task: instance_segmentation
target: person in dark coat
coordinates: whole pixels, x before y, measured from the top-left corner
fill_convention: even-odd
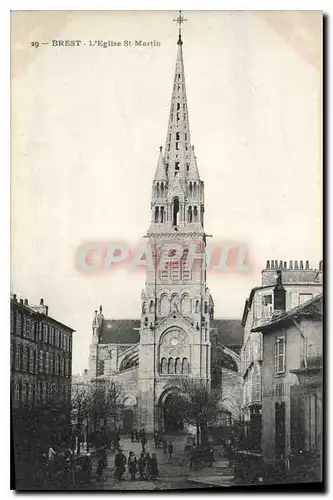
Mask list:
[[[150,478],[154,481],[155,481],[158,475],[158,464],[157,457],[155,453],[153,453],[151,458],[150,461]]]
[[[172,457],[173,451],[173,446],[172,441],[169,441],[168,448],[169,458],[171,461]]]
[[[131,480],[135,481],[135,475],[137,471],[137,462],[134,452],[130,451],[127,463],[128,463],[128,470],[131,477]]]
[[[143,453],[141,453],[141,455],[137,463],[138,464],[139,478],[140,480],[144,480],[145,478],[146,460],[145,454]]]
[[[135,432],[135,436],[136,442],[140,442],[140,436],[138,431],[136,429]]]
[[[122,477],[125,471],[126,457],[123,453],[121,449],[119,448],[117,453],[115,457],[115,476],[120,482],[122,479]]]
[[[150,480],[151,470],[151,458],[149,453],[146,453],[145,457],[146,459],[146,468],[145,473],[146,479]]]
[[[145,446],[147,442],[147,440],[145,436],[143,436],[142,438],[141,436],[142,451],[144,454],[145,452]]]

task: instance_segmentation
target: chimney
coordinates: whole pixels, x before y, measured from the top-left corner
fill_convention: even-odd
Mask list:
[[[271,261],[267,260],[266,267],[266,269],[270,269],[270,262]]]
[[[301,269],[305,268],[303,266],[303,262],[301,259],[300,264],[300,269]]]
[[[305,268],[308,269],[309,269],[309,262],[310,261],[306,260]]]
[[[47,306],[45,306],[45,315],[48,316],[48,311],[49,307]]]
[[[275,260],[275,269],[279,268],[278,267],[278,260]]]
[[[294,267],[295,270],[298,270],[298,262],[299,261],[295,260]]]
[[[22,297],[19,302],[20,302],[21,305],[25,304],[24,303]]]
[[[26,298],[24,301],[24,305],[27,306],[28,306],[28,301]]]
[[[284,269],[287,269],[287,261],[284,261],[284,267],[283,265]]]
[[[274,289],[274,313],[279,312],[284,312],[286,309],[286,291],[282,283],[282,271],[278,269],[277,274],[276,285]]]
[[[282,260],[280,260],[279,267],[281,270],[283,268],[283,264]]]
[[[40,306],[44,306],[44,301],[42,297],[40,300]]]
[[[294,269],[293,268],[293,264],[292,260],[290,260],[289,267],[290,270]]]
[[[271,260],[271,269],[274,269],[274,260]]]

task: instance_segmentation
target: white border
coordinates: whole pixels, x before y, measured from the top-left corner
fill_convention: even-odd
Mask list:
[[[2,407],[0,428],[2,433],[1,466],[1,499],[12,495],[9,491],[9,475],[10,471],[9,454],[9,351],[9,249],[10,245],[9,234],[9,212],[10,208],[9,191],[10,139],[10,93],[9,70],[10,36],[9,31],[9,10],[179,10],[322,10],[328,17],[332,10],[332,0],[269,0],[264,1],[246,0],[208,0],[204,2],[180,0],[176,2],[172,1],[149,1],[119,0],[115,1],[105,0],[86,1],[64,0],[9,1],[3,0],[0,5],[0,32],[2,40],[0,44],[1,76],[1,99],[0,103],[1,115],[1,149],[2,161],[0,171],[0,234],[1,268],[0,279],[1,329],[1,334],[7,342],[3,342],[1,368]],[[326,345],[330,350],[325,359],[328,365],[327,396],[332,396],[331,390],[332,342],[328,340],[332,333],[327,322]],[[332,460],[330,456],[333,445],[330,435],[325,435],[327,451],[327,481],[332,475]],[[332,210],[331,196],[327,196],[327,206],[326,219],[328,223],[327,232],[332,233]],[[327,122],[326,141],[327,145],[333,142],[332,131],[328,126],[332,100],[327,99]],[[326,193],[333,193],[329,171],[329,157],[327,153],[326,162],[326,181],[330,183]],[[333,307],[333,297],[325,291],[328,296],[326,311],[328,316]],[[332,86],[331,67],[327,60],[326,78],[328,92],[328,81]],[[327,44],[326,51],[329,56],[332,52],[332,43],[327,33]],[[331,246],[327,240],[328,251],[325,257],[326,261],[330,261]],[[331,270],[327,274],[327,285],[333,281]],[[329,419],[327,414],[327,423],[326,433],[329,434]]]

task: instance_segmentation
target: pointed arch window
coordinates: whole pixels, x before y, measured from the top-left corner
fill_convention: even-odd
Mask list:
[[[170,374],[174,374],[175,372],[175,365],[174,360],[173,358],[169,358],[168,363],[168,373]]]
[[[161,374],[167,374],[168,372],[168,364],[167,359],[163,357],[161,360],[160,371]]]
[[[188,210],[188,220],[191,224],[192,220],[192,207],[190,206]]]
[[[159,183],[157,183],[156,188],[156,193],[157,199],[160,195],[160,190]]]
[[[161,223],[163,223],[165,220],[165,212],[164,207],[161,207],[160,218]]]
[[[180,133],[178,132],[176,132],[176,141],[179,141],[180,139]]]
[[[182,362],[180,358],[176,358],[175,363],[175,373],[177,374],[181,374],[182,372]]]
[[[158,223],[159,219],[159,207],[155,207],[155,223]]]
[[[194,206],[193,212],[193,216],[194,222],[197,222],[198,218],[198,213],[197,206]]]
[[[154,302],[152,299],[150,302],[150,307],[149,310],[150,308],[150,313],[154,312]]]
[[[160,311],[162,315],[167,315],[170,311],[170,304],[168,298],[166,294],[164,294],[161,296],[160,305]]]
[[[179,203],[179,199],[177,196],[173,201],[172,211],[173,219],[172,218],[174,227],[179,225],[180,208]]]
[[[192,197],[193,193],[193,189],[192,182],[190,182],[189,189],[190,197]]]
[[[182,373],[184,374],[188,374],[189,372],[189,366],[187,358],[183,358],[182,363]]]

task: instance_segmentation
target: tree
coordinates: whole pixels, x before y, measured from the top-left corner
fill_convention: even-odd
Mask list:
[[[77,419],[77,431],[80,435],[83,422],[87,421],[87,429],[92,428],[93,433],[97,433],[98,427],[97,423],[99,419],[103,419],[114,426],[117,416],[122,405],[122,387],[113,380],[109,381],[100,380],[92,382],[88,385],[81,386],[72,392],[72,415]],[[80,443],[78,443],[78,454],[80,451]]]
[[[197,440],[197,444],[203,444],[207,442],[207,437],[208,424],[214,422],[220,411],[219,406],[221,396],[221,392],[217,390],[211,390],[209,386],[205,381],[188,378],[178,380],[177,385],[180,391],[173,399],[171,404],[177,406],[177,411],[181,411],[184,421],[196,427]]]

